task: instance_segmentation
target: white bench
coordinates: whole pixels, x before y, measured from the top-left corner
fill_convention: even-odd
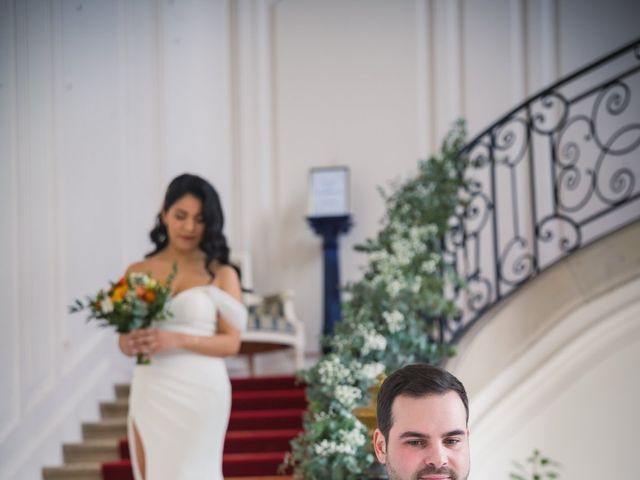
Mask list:
[[[251,291],[243,293],[243,300],[249,311],[249,315],[247,329],[241,336],[242,343],[240,353],[248,356],[249,372],[251,376],[255,375],[255,355],[261,353],[287,349],[291,350],[293,354],[293,362],[296,370],[302,369],[304,365],[304,333],[303,326],[296,316],[293,302],[294,294],[290,291],[266,295],[262,295]],[[251,264],[247,254],[233,254],[231,261],[241,269],[243,287],[250,290],[252,286]]]

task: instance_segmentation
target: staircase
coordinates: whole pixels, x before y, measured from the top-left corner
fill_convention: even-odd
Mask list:
[[[287,480],[292,477],[278,474],[278,469],[290,447],[289,442],[302,430],[302,415],[306,407],[304,387],[295,384],[295,377],[286,376],[232,379],[232,408],[224,447],[223,472],[227,480]],[[43,469],[43,480],[133,480],[126,431],[129,385],[115,385],[116,400],[100,404],[101,421],[82,425],[83,442],[63,445],[64,465],[59,467],[47,467]]]

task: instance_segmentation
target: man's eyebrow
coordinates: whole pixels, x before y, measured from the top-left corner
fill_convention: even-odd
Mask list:
[[[424,434],[419,432],[407,431],[402,433],[399,437],[400,439],[409,438],[429,438],[429,435]]]
[[[430,435],[419,432],[407,431],[402,433],[399,437],[400,439],[409,438],[430,438]],[[466,435],[466,430],[457,429],[449,432],[443,433],[442,438],[457,436],[462,436]]]

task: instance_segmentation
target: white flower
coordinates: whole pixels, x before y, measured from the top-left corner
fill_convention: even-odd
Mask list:
[[[402,288],[402,284],[397,280],[392,280],[387,286],[387,293],[393,298],[397,296],[401,290]]]
[[[352,376],[350,371],[347,367],[340,363],[340,359],[335,355],[330,355],[321,361],[318,368],[318,373],[320,377],[320,381],[324,384],[336,384],[336,383],[350,380]]]
[[[129,277],[131,284],[136,285],[145,285],[145,286],[149,283],[150,279],[150,278],[147,274],[136,272],[132,272]]]
[[[432,274],[435,272],[436,268],[436,262],[432,259],[423,262],[421,267],[424,272],[428,274]]]
[[[384,372],[385,368],[384,364],[377,362],[373,362],[371,363],[365,364],[362,368],[361,372],[364,377],[371,380],[375,379]]]
[[[407,265],[411,263],[414,253],[412,248],[412,244],[406,239],[401,238],[392,242],[392,247],[395,257],[396,262],[401,266]]]
[[[415,276],[413,282],[411,286],[411,289],[413,293],[418,293],[422,285],[422,278],[418,276]]]
[[[364,343],[361,351],[362,355],[367,355],[369,352],[377,350],[383,350],[387,347],[387,342],[386,338],[382,335],[374,331],[371,331],[364,335]]]
[[[400,312],[396,310],[390,312],[384,312],[383,317],[387,324],[390,333],[396,333],[400,331],[404,328],[404,315]]]
[[[353,455],[357,452],[355,446],[349,444],[339,443],[324,439],[319,443],[314,446],[315,453],[320,456],[328,456],[337,453],[341,453],[349,455]]]
[[[109,296],[107,296],[102,300],[100,302],[100,309],[102,312],[107,314],[112,312],[114,308],[113,304]]]
[[[433,235],[437,234],[438,228],[437,230],[437,225],[433,224],[427,224],[425,227],[425,231],[427,235]]]
[[[350,430],[341,430],[340,435],[341,439],[344,444],[354,446],[361,446],[365,445],[366,441],[366,437],[362,427],[356,425],[354,429]]]
[[[336,400],[348,409],[354,406],[357,400],[359,400],[362,396],[362,392],[358,388],[347,385],[340,385],[335,388],[334,393]]]

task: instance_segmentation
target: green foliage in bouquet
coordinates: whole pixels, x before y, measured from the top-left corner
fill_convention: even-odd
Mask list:
[[[451,229],[450,219],[466,205],[461,193],[466,183],[464,176],[467,159],[461,153],[465,139],[465,124],[460,120],[445,139],[439,153],[420,163],[417,176],[395,187],[389,195],[381,190],[386,206],[386,213],[377,236],[366,241],[355,249],[369,255],[362,279],[346,286],[347,298],[342,310],[342,322],[337,325],[334,335],[324,340],[331,352],[310,369],[299,373],[299,377],[309,385],[307,392],[309,406],[304,419],[304,430],[292,443],[293,451],[285,463],[294,468],[294,478],[307,480],[322,479],[342,480],[362,478],[363,472],[374,463],[373,455],[366,447],[369,442],[366,428],[353,414],[354,407],[365,405],[369,400],[368,390],[377,380],[380,374],[388,373],[405,364],[417,362],[436,363],[453,353],[452,349],[432,340],[436,328],[434,319],[451,317],[458,313],[456,305],[445,293],[445,286],[461,286],[452,262],[443,251],[444,239]]]
[[[510,480],[538,480],[549,479],[551,480],[559,478],[558,468],[561,467],[559,463],[547,457],[542,455],[538,449],[535,449],[531,456],[527,460],[528,468],[518,462],[514,462],[518,472],[514,472],[510,473]]]

